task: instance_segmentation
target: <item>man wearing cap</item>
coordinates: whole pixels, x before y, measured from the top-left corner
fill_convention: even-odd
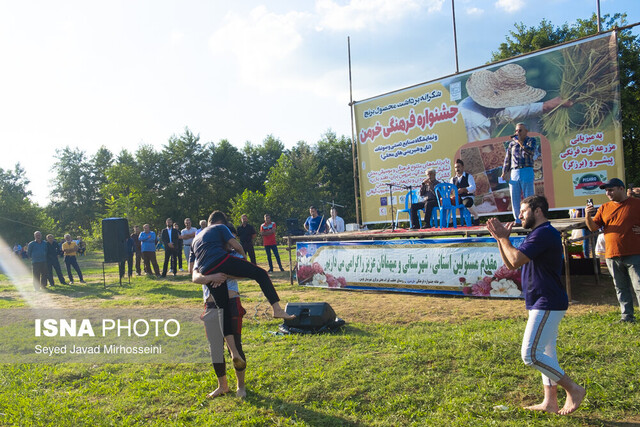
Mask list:
[[[601,185],[610,201],[604,204],[598,210],[590,204],[585,207],[585,221],[588,228],[593,232],[604,226],[605,250],[606,264],[613,279],[617,297],[621,308],[621,322],[635,322],[632,287],[640,304],[640,199],[628,196],[623,181],[617,178],[612,178]]]
[[[521,226],[519,216],[521,198],[526,198],[534,195],[534,173],[533,169],[534,155],[536,147],[536,140],[528,135],[528,128],[522,123],[516,124],[516,133],[513,137],[507,148],[503,166],[501,178],[509,183],[510,193],[514,218],[515,218],[515,225]]]
[[[538,102],[546,96],[547,91],[527,85],[526,78],[526,71],[519,64],[506,64],[494,72],[485,69],[474,72],[466,82],[466,88],[469,96],[460,102],[459,106],[464,120],[467,133],[468,142],[490,139],[497,128],[512,123],[536,118],[547,112],[560,107],[570,108],[574,103],[558,97],[542,102]],[[537,126],[537,120],[530,120],[529,126]]]
[[[410,209],[412,229],[419,229],[419,222],[418,211],[424,209],[425,211],[425,216],[424,223],[426,229],[432,214],[432,209],[438,206],[437,199],[435,193],[435,187],[439,182],[436,178],[436,169],[430,168],[424,173],[428,176],[421,184],[419,195],[424,199],[420,202],[412,204]]]

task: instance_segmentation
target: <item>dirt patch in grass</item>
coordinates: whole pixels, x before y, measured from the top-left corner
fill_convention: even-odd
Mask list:
[[[308,302],[328,302],[339,317],[348,322],[396,324],[407,324],[424,321],[445,322],[461,322],[473,318],[481,318],[493,320],[512,318],[527,318],[523,299],[513,299],[479,298],[364,291],[352,291],[299,287],[282,289],[277,284],[288,285],[288,279],[273,277],[283,304],[289,300]],[[619,309],[611,278],[607,276],[600,276],[600,285],[596,285],[595,276],[572,276],[572,302],[567,313],[568,316],[595,313],[605,314]],[[258,311],[266,317],[269,314],[266,303],[261,303]],[[254,313],[255,303],[245,302],[245,306],[250,313]],[[252,298],[260,297],[258,292],[242,293]]]

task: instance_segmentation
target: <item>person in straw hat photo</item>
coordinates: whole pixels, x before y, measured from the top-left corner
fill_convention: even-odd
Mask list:
[[[546,96],[546,91],[542,89],[533,87],[527,84],[525,68],[517,64],[507,64],[494,71],[484,69],[476,71],[469,77],[466,83],[466,88],[469,96],[460,102],[459,106],[465,123],[468,142],[490,139],[497,128],[512,123],[525,122],[531,131],[537,132],[539,127],[537,117],[558,107],[569,107],[574,104],[559,97],[542,102],[538,102]]]

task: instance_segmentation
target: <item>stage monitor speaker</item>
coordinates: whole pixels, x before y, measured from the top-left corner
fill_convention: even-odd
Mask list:
[[[126,259],[126,241],[129,236],[129,231],[128,220],[125,218],[107,218],[102,220],[102,232],[104,256],[104,263],[118,263]]]
[[[286,313],[297,315],[294,319],[285,320],[284,323],[287,326],[302,329],[317,329],[333,322],[336,320],[336,315],[330,304],[323,302],[316,303],[288,303],[285,308]]]

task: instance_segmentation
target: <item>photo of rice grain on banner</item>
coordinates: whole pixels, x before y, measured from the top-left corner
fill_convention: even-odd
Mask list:
[[[542,116],[544,132],[549,135],[556,135],[568,145],[567,138],[562,138],[568,135],[593,130],[619,122],[619,111],[613,107],[619,105],[617,53],[615,32],[610,37],[570,46],[561,50],[562,60],[554,61],[563,73],[558,95],[563,99],[573,102],[573,106],[566,108],[557,107]]]

